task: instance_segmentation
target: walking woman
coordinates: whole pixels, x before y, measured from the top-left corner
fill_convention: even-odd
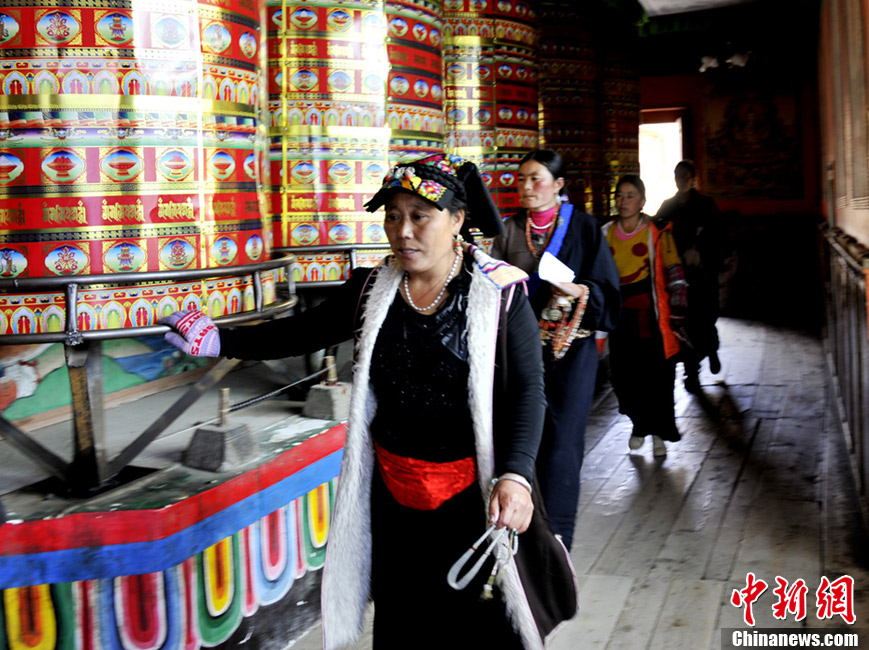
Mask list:
[[[301,315],[254,326],[211,332],[208,353],[248,359],[265,359],[297,355],[355,337],[355,362],[350,417],[322,584],[322,617],[325,648],[341,648],[359,638],[369,595],[375,604],[374,643],[375,649],[469,647],[542,648],[542,643],[512,555],[498,574],[493,599],[481,599],[483,571],[461,592],[446,583],[450,567],[491,522],[519,534],[527,528],[532,517],[531,485],[543,418],[543,375],[536,320],[518,285],[526,279],[524,272],[491,258],[457,238],[471,223],[490,237],[501,230],[500,218],[476,167],[455,156],[435,155],[393,168],[367,206],[371,212],[385,205],[384,227],[393,253],[376,269],[359,269],[325,302]],[[182,336],[171,333],[166,336],[185,351],[210,326],[205,315],[175,314],[170,322]]]
[[[680,349],[679,337],[683,337],[687,288],[681,263],[671,232],[672,225],[659,225],[642,212],[645,201],[645,185],[637,175],[625,175],[618,181],[615,199],[618,217],[604,226],[604,232],[619,271],[622,300],[621,318],[617,328],[610,334],[610,363],[612,383],[619,401],[620,411],[628,415],[634,426],[628,445],[632,451],[641,448],[647,436],[652,436],[654,456],[666,456],[666,441],[678,441],[681,437],[675,423],[674,395],[675,357]]]
[[[494,240],[492,255],[520,268],[530,275],[529,296],[535,314],[542,323],[541,335],[544,340],[545,389],[548,406],[537,466],[542,495],[551,526],[569,549],[572,543],[580,488],[580,471],[583,461],[586,421],[593,397],[598,361],[594,330],[612,330],[617,320],[620,301],[618,276],[612,257],[595,219],[561,200],[565,182],[563,162],[559,154],[550,150],[537,150],[526,155],[521,161],[518,172],[518,188],[522,210],[505,221],[505,233]],[[557,286],[540,280],[536,273],[544,251],[552,254],[573,272],[573,281]],[[554,313],[565,322],[557,324],[545,318]],[[565,340],[563,329],[573,340]]]

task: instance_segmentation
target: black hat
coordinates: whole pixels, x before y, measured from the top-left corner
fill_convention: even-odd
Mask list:
[[[407,191],[418,195],[442,210],[447,209],[456,201],[467,207],[466,219],[462,229],[463,234],[469,235],[470,228],[476,228],[486,236],[495,236],[504,231],[500,214],[475,164],[453,154],[436,154],[397,165],[387,173],[380,190],[364,205],[370,213],[383,206],[394,191]]]

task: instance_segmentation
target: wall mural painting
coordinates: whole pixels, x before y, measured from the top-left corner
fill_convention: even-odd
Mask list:
[[[792,95],[778,94],[773,97],[759,94],[750,94],[745,96],[712,98],[708,106],[707,130],[704,135],[705,153],[703,187],[710,195],[720,198],[760,197],[779,200],[803,198],[800,134],[800,116],[796,98]]]
[[[14,421],[68,405],[71,399],[68,375],[62,344],[49,344],[13,346],[0,346],[0,411],[5,418]],[[205,366],[208,361],[183,354],[159,337],[140,337],[105,341],[102,346],[104,385],[107,394]]]
[[[317,572],[323,565],[335,485],[334,478],[179,564],[158,572],[137,575],[7,588],[0,599],[0,648],[12,650],[99,648],[105,650],[194,650],[204,647],[237,647],[237,637],[245,624],[269,627],[277,619],[284,622],[281,630],[300,630],[316,616],[319,605]],[[269,638],[258,637],[259,647],[283,647],[289,639],[285,635],[270,645]]]

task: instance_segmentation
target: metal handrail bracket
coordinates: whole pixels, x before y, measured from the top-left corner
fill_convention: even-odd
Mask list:
[[[130,444],[111,460],[105,457],[101,360],[99,340],[163,334],[171,330],[166,325],[81,331],[78,326],[78,287],[99,284],[134,284],[156,281],[178,281],[239,275],[252,275],[255,310],[214,318],[216,324],[223,326],[275,317],[291,309],[297,303],[292,276],[293,254],[262,262],[217,269],[202,269],[124,274],[119,273],[51,278],[0,279],[0,291],[33,290],[63,292],[66,310],[65,331],[0,335],[0,345],[10,345],[64,342],[73,398],[74,458],[68,463],[0,416],[0,435],[44,470],[65,482],[72,490],[84,493],[107,484],[182,413],[237,364],[237,360],[223,359],[181,396]],[[269,305],[264,304],[264,291],[261,272],[285,267],[288,297]]]

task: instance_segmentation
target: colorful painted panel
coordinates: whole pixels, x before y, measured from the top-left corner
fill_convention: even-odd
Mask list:
[[[0,346],[0,412],[10,421],[21,420],[50,410],[68,406],[71,401],[70,383],[62,343],[21,346]],[[159,337],[148,337],[113,339],[102,343],[102,363],[104,392],[108,394],[205,366],[206,360],[185,355]],[[64,318],[63,311],[52,306],[43,311],[40,318],[42,331],[59,331],[63,329]]]
[[[257,638],[258,647],[283,648],[315,618],[318,607],[319,572],[323,562],[345,432],[343,424],[324,431],[316,425],[308,438],[290,445],[279,432],[263,445],[274,447],[274,457],[264,464],[212,487],[210,479],[187,475],[181,467],[128,494],[130,504],[113,504],[112,510],[100,510],[98,501],[58,517],[41,517],[0,528],[0,625],[0,648],[40,648],[195,649],[205,647],[236,647],[245,637],[245,620],[256,621],[247,630],[271,630]],[[125,509],[144,493],[152,509]],[[173,483],[192,494],[178,501]]]
[[[161,571],[134,575],[8,588],[3,589],[0,646],[11,650],[95,648],[117,650],[189,650],[226,644],[247,617],[275,617],[274,610],[307,601],[308,618],[317,614],[318,598],[311,598],[312,582],[301,578],[322,568],[322,553],[296,556],[297,547],[314,548],[327,532],[303,522],[297,529],[295,515],[311,497],[303,495],[257,522],[216,543],[187,560]],[[331,481],[311,492],[330,499],[335,491]],[[270,526],[273,517],[285,525]],[[282,627],[286,635],[293,626],[287,623]],[[294,637],[288,636],[278,640],[286,644]]]

